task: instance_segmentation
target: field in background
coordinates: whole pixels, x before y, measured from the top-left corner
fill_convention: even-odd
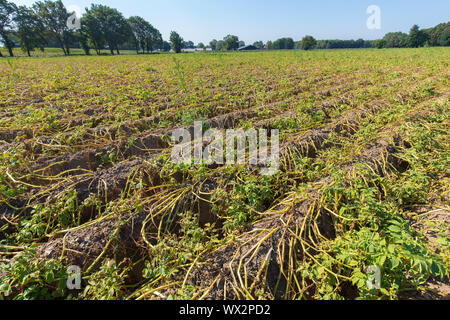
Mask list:
[[[450,258],[449,209],[449,47],[393,50],[283,51],[266,52],[103,56],[76,56],[68,58],[0,59],[0,297],[18,298],[151,299],[380,299],[416,298],[437,299],[449,295],[448,279]],[[171,162],[171,134],[175,128],[191,128],[195,121],[204,121],[205,128],[262,128],[281,130],[281,169],[274,177],[260,176],[258,168],[176,165]],[[73,291],[66,289],[67,266],[78,265],[83,273],[82,289]],[[380,268],[381,288],[371,288],[368,267]]]
[[[31,52],[31,57],[64,57],[64,54],[61,48],[45,48],[44,51],[37,49]],[[26,52],[24,52],[19,48],[13,48],[14,57],[12,58],[17,57],[21,58],[24,57],[28,57]],[[70,49],[71,56],[85,56],[85,52],[81,49]],[[137,54],[135,50],[121,50],[120,53],[122,55],[133,55]],[[7,50],[3,48],[0,48],[0,51],[4,57],[10,58]],[[110,55],[110,50],[102,50],[100,55]],[[95,51],[91,49],[90,55],[96,55]]]

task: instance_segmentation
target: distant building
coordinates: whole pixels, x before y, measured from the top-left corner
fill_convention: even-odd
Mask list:
[[[251,45],[245,45],[247,46],[243,46],[239,48],[238,47],[238,51],[253,51],[258,49],[255,46]]]

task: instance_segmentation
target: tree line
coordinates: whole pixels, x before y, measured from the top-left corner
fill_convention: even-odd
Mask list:
[[[108,49],[112,55],[119,54],[122,48],[133,49],[138,53],[150,53],[156,50],[180,52],[185,48],[192,49],[196,48],[203,49],[210,48],[214,51],[232,51],[245,46],[245,42],[234,35],[228,35],[221,40],[214,39],[207,45],[200,43],[196,46],[192,41],[186,41],[175,31],[171,32],[169,41],[164,41],[160,32],[142,17],[134,16],[127,19],[118,10],[102,5],[92,4],[81,17],[79,27],[74,29],[70,27],[70,19],[74,18],[74,12],[69,12],[60,0],[53,1],[47,0],[35,2],[31,7],[23,6],[18,6],[6,0],[0,0],[0,40],[11,56],[15,55],[12,48],[18,46],[30,56],[32,51],[39,49],[43,51],[45,47],[60,47],[65,55],[70,55],[72,47],[81,48],[88,56],[92,50],[101,55],[102,50]],[[450,22],[446,22],[433,28],[423,29],[416,25],[412,27],[409,34],[401,32],[392,32],[385,35],[381,40],[369,41],[361,39],[355,40],[317,40],[311,36],[306,36],[301,40],[296,42],[291,38],[281,38],[274,41],[257,41],[252,44],[256,49],[281,50],[304,49],[302,50],[319,49],[364,48],[391,48],[437,46],[448,46],[450,42]]]
[[[420,29],[419,25],[414,25],[408,34],[401,32],[395,32],[387,33],[381,40],[365,40],[361,39],[355,40],[317,40],[310,35],[306,36],[301,40],[296,42],[291,38],[281,38],[274,41],[267,41],[266,45],[262,41],[258,41],[252,44],[256,49],[279,50],[285,50],[300,49],[304,50],[319,49],[339,49],[362,48],[414,48],[428,46],[450,46],[450,22],[446,23],[442,23],[433,28],[425,29]],[[229,35],[220,41],[215,40],[211,41],[210,46],[213,50],[222,51],[233,50],[246,44],[238,39],[238,37]]]
[[[71,48],[76,47],[82,48],[88,56],[93,49],[99,55],[103,49],[109,49],[111,54],[120,54],[120,49],[124,47],[134,48],[137,52],[148,53],[157,49],[170,50],[170,44],[163,41],[161,33],[142,17],[134,16],[127,19],[118,10],[102,5],[92,4],[81,17],[79,28],[71,28],[70,19],[75,19],[74,12],[69,12],[64,5],[61,0],[53,1],[48,0],[35,2],[31,7],[19,6],[5,0],[0,0],[0,40],[9,52],[10,56],[14,55],[13,48],[18,44],[30,56],[30,52],[36,49],[44,50],[45,47],[60,47],[65,55],[71,55]]]
[[[393,32],[386,34],[382,39],[375,41],[375,46],[378,48],[404,48],[409,47],[414,48],[426,46],[450,46],[450,22],[440,24],[433,28],[425,29],[420,29],[419,25],[414,25],[411,29],[409,34],[401,32]]]
[[[333,49],[356,48],[415,48],[427,46],[450,46],[450,22],[440,24],[435,27],[427,29],[420,29],[419,25],[414,25],[410,30],[409,34],[401,32],[395,32],[387,33],[382,39],[371,41],[361,39],[355,40],[317,40],[310,36],[306,36],[300,41],[296,42],[291,38],[282,38],[275,41],[268,41],[265,47],[270,50],[289,49],[301,49],[305,50],[316,49]],[[255,42],[255,46],[260,45]]]

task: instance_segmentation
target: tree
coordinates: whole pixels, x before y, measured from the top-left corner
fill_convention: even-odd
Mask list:
[[[183,48],[190,49],[194,49],[195,47],[194,43],[191,41],[185,41],[187,42],[183,42]]]
[[[285,38],[285,49],[292,50],[290,49],[294,49],[295,45],[295,43],[293,39],[291,38]]]
[[[132,33],[132,39],[135,45],[136,50],[137,54],[141,49],[144,53],[145,47],[145,43],[147,35],[146,33],[149,24],[146,20],[142,18],[137,16],[133,16],[128,19],[128,23],[130,26]]]
[[[104,8],[107,14],[106,26],[105,31],[105,38],[109,48],[112,54],[114,54],[114,48],[118,54],[120,54],[119,48],[121,44],[125,43],[129,38],[131,34],[131,30],[126,20],[123,16],[118,10],[107,7]]]
[[[419,25],[415,25],[411,28],[409,36],[409,46],[414,48],[423,47],[428,40],[429,36],[424,30],[420,30]]]
[[[66,9],[64,5],[61,0],[53,1],[46,0],[43,2],[39,1],[34,4],[33,8],[37,16],[45,28],[59,45],[63,51],[65,55],[70,55],[70,44],[74,41],[73,30],[68,29],[70,28],[66,25],[68,20],[71,15]]]
[[[302,39],[301,44],[301,49],[305,50],[309,50],[314,48],[316,46],[317,42],[315,38],[311,36],[306,36]]]
[[[81,49],[82,48],[86,55],[90,55],[90,50],[91,48],[89,44],[89,38],[87,34],[81,30],[76,34],[77,39],[78,38]]]
[[[444,33],[449,32],[450,28],[450,22],[446,22],[448,23],[442,23],[432,28],[424,30],[429,35],[429,39],[428,42],[430,46],[439,46],[441,45],[439,40]]]
[[[378,40],[376,40],[375,43],[375,47],[378,49],[382,49],[386,47],[386,40],[382,39]]]
[[[365,43],[366,42],[362,39],[360,38],[356,40],[355,43],[355,47],[358,48],[363,48]],[[317,43],[316,44],[317,46]]]
[[[295,44],[292,38],[282,38],[278,39],[271,44],[271,49],[276,50],[294,49]]]
[[[375,41],[365,41],[361,39],[355,40],[318,40],[316,45],[315,48],[318,49],[332,49],[353,48],[370,48],[375,47]],[[301,42],[300,40],[300,44],[297,48],[301,48]]]
[[[103,31],[101,29],[101,24],[99,12],[91,9],[86,9],[86,13],[84,15],[81,20],[81,32],[87,35],[88,42],[94,49],[98,55],[100,54],[105,45],[105,40]]]
[[[238,47],[244,47],[245,46],[245,42],[241,40],[240,42],[239,40],[239,44]]]
[[[12,26],[14,15],[17,9],[15,4],[9,2],[5,0],[0,0],[0,38],[8,50],[11,57],[14,56],[13,50],[14,44],[9,35],[10,30],[9,30]],[[1,57],[1,52],[0,55]]]
[[[160,47],[162,45],[163,41],[162,35],[157,29],[153,28],[153,34],[152,39],[154,48],[155,47]]]
[[[213,39],[209,44],[212,50],[214,51],[216,50],[217,40],[215,39]]]
[[[216,50],[219,51],[224,51],[226,50],[225,43],[223,40],[219,40],[218,42],[217,40],[216,46]]]
[[[170,43],[166,41],[163,41],[161,45],[161,50],[165,51],[166,52],[170,51],[171,47]]]
[[[197,46],[197,48],[204,50],[205,50],[206,47],[205,46],[201,41]]]
[[[239,38],[236,36],[232,35],[228,35],[223,39],[224,43],[224,46],[225,50],[229,51],[233,50],[237,50],[239,47]]]
[[[177,32],[173,31],[172,31],[170,35],[170,41],[172,50],[177,53],[180,53],[183,46],[183,39]]]
[[[130,39],[132,33],[131,28],[127,21],[119,11],[105,6],[92,4],[90,9],[86,9],[86,13],[82,20],[82,30],[84,24],[87,34],[99,54],[105,43],[106,43],[112,55],[114,55],[114,50],[116,50],[117,54],[120,54],[119,47],[128,40]]]
[[[403,48],[408,46],[408,35],[404,33],[400,32],[392,32],[386,34],[383,39],[385,42],[385,47],[388,48]]]
[[[261,41],[257,41],[255,42],[254,42],[253,46],[254,46],[258,49],[262,49],[264,47],[264,43]]]
[[[162,46],[163,42],[162,36],[160,32],[149,23],[145,22],[143,26],[143,50],[145,49],[147,53],[152,52],[155,48],[160,47]]]
[[[33,11],[25,6],[21,6],[17,8],[17,13],[14,19],[17,29],[17,36],[19,37],[22,51],[26,52],[28,56],[32,56],[30,52],[35,50],[36,47],[40,48],[43,52],[44,47],[47,43],[44,35],[45,29],[42,23],[38,18]]]
[[[440,36],[438,39],[438,44],[441,46],[450,46],[450,28],[447,28]]]
[[[273,42],[272,41],[268,41],[266,44],[266,46],[268,50],[272,50],[273,48]]]

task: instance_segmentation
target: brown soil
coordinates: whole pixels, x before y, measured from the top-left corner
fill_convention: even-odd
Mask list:
[[[104,251],[104,258],[115,256],[119,262],[126,258],[132,259],[140,256],[143,252],[138,252],[137,242],[140,240],[142,224],[148,213],[145,212],[136,214],[126,214],[120,217],[114,217],[108,220],[101,221],[94,225],[75,231],[66,233],[63,238],[53,239],[39,248],[37,252],[38,257],[42,259],[63,258],[64,263],[68,265],[75,265],[79,266],[84,270],[91,266],[95,261]],[[99,265],[93,265],[94,269]]]
[[[14,130],[4,130],[0,131],[0,141],[5,141],[3,142],[11,143],[15,140],[20,137],[21,138],[29,139],[33,137],[33,132],[30,130],[12,129]]]
[[[93,171],[97,170],[101,163],[102,157],[111,152],[121,155],[126,159],[135,156],[143,156],[149,153],[155,153],[155,150],[161,150],[168,147],[168,143],[162,140],[161,136],[151,135],[139,137],[130,145],[129,141],[123,140],[119,142],[110,144],[106,146],[98,148],[84,150],[71,155],[65,155],[45,160],[37,164],[32,170],[48,176],[54,176],[66,171],[77,169],[81,169]],[[81,173],[78,171],[72,171],[72,175]]]
[[[331,123],[321,128],[310,130],[305,134],[301,134],[294,137],[285,142],[280,148],[281,158],[285,160],[281,162],[288,165],[292,161],[288,161],[293,153],[296,157],[300,156],[312,158],[316,158],[319,152],[329,148],[334,145],[332,143],[327,141],[332,134],[337,134],[340,136],[352,136],[359,128],[361,121],[366,118],[374,115],[381,111],[386,104],[384,101],[379,101],[374,103],[371,107],[364,107],[356,109],[346,113]]]
[[[438,253],[447,250],[441,246],[437,241],[438,237],[435,228],[430,222],[441,224],[448,226],[447,236],[450,236],[450,211],[435,207],[423,207],[410,214],[411,222],[412,227],[424,235],[428,239],[430,244],[429,249]],[[450,300],[450,279],[447,278],[443,280],[434,278],[428,281],[418,290],[405,292],[401,294],[399,298],[402,300]]]
[[[254,294],[259,288],[272,289],[271,295],[267,298],[284,299],[289,297],[290,290],[287,286],[293,275],[289,274],[289,270],[295,270],[295,261],[303,255],[298,240],[301,235],[304,241],[308,241],[309,235],[313,236],[311,220],[309,214],[311,209],[318,205],[319,186],[309,190],[307,199],[287,199],[273,211],[284,213],[270,215],[254,225],[251,230],[243,234],[234,242],[219,249],[210,255],[205,264],[194,268],[188,277],[188,283],[203,290],[203,298],[210,299],[242,299]],[[381,139],[368,147],[361,157],[357,161],[366,164],[374,169],[381,163],[387,162],[395,168],[398,164],[395,156],[396,148],[388,139]],[[334,235],[333,219],[329,215],[321,210],[316,223],[321,235],[333,239]],[[355,169],[354,165],[349,165],[344,169],[349,172]],[[325,178],[316,184],[320,185],[329,182],[329,178]],[[246,292],[244,288],[251,288],[252,292]],[[299,233],[303,227],[304,233]]]

